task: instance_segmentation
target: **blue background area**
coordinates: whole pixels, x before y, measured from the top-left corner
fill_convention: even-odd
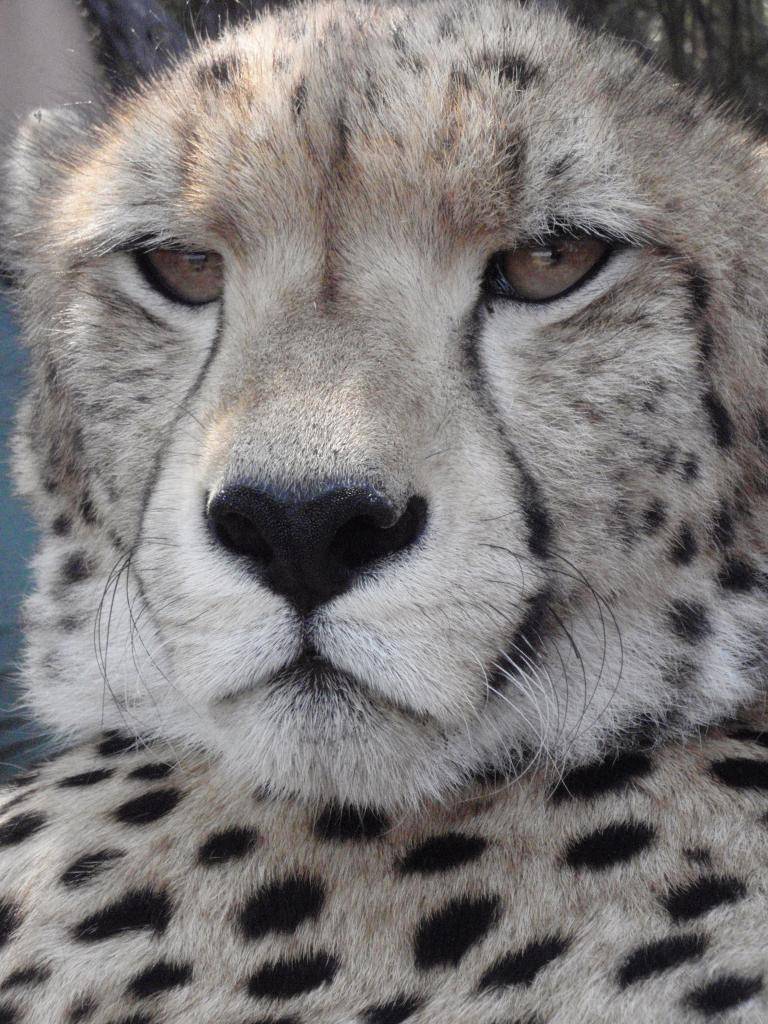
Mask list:
[[[27,510],[13,492],[10,477],[8,443],[16,407],[23,389],[25,359],[9,304],[0,292],[0,455],[1,459],[0,482],[0,781],[10,777],[42,754],[42,746],[36,728],[23,716],[12,709],[18,692],[12,679],[18,663],[21,644],[19,621],[20,602],[30,583],[28,563],[35,546],[34,528]]]

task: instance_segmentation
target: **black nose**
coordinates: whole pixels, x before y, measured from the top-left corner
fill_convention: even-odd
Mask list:
[[[303,614],[347,590],[361,573],[387,557],[403,551],[423,534],[427,516],[427,502],[421,497],[411,496],[401,516],[389,500],[371,487],[331,484],[297,495],[244,484],[225,486],[209,500],[206,510],[209,524],[217,541],[231,552],[247,557],[257,566],[261,579],[275,593],[286,598]]]

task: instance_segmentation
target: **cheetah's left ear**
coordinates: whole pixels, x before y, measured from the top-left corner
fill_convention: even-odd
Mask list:
[[[45,110],[35,110],[22,121],[11,144],[2,177],[4,188],[0,220],[2,224],[2,262],[12,275],[20,270],[25,260],[25,243],[40,218],[42,208],[56,191],[61,178],[75,165],[76,155],[86,138],[88,129],[97,117],[96,105],[84,103]]]

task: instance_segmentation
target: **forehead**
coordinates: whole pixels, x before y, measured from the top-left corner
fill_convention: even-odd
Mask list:
[[[561,220],[632,233],[647,206],[638,200],[638,173],[625,137],[616,131],[620,96],[637,117],[650,115],[647,97],[637,85],[638,67],[628,55],[582,37],[559,17],[531,13],[513,3],[486,3],[458,9],[438,3],[402,8],[334,4],[295,9],[280,17],[267,17],[209,47],[117,111],[99,158],[108,165],[113,204],[122,187],[133,209],[176,226],[178,234],[218,236],[247,248],[307,223],[351,237],[363,230],[403,233],[418,238],[437,233],[452,244],[488,236],[488,244],[502,244]]]

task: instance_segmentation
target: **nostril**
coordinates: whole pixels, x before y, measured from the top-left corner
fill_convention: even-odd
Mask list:
[[[264,538],[257,527],[244,515],[234,512],[208,512],[211,526],[218,542],[231,552],[257,559],[266,565],[273,559],[273,549]]]
[[[345,568],[351,570],[361,569],[386,557],[404,550],[417,541],[424,531],[427,517],[427,502],[419,496],[412,496],[403,514],[391,524],[386,522],[387,516],[377,519],[370,515],[362,515],[352,518],[337,531],[330,545],[329,554]]]

